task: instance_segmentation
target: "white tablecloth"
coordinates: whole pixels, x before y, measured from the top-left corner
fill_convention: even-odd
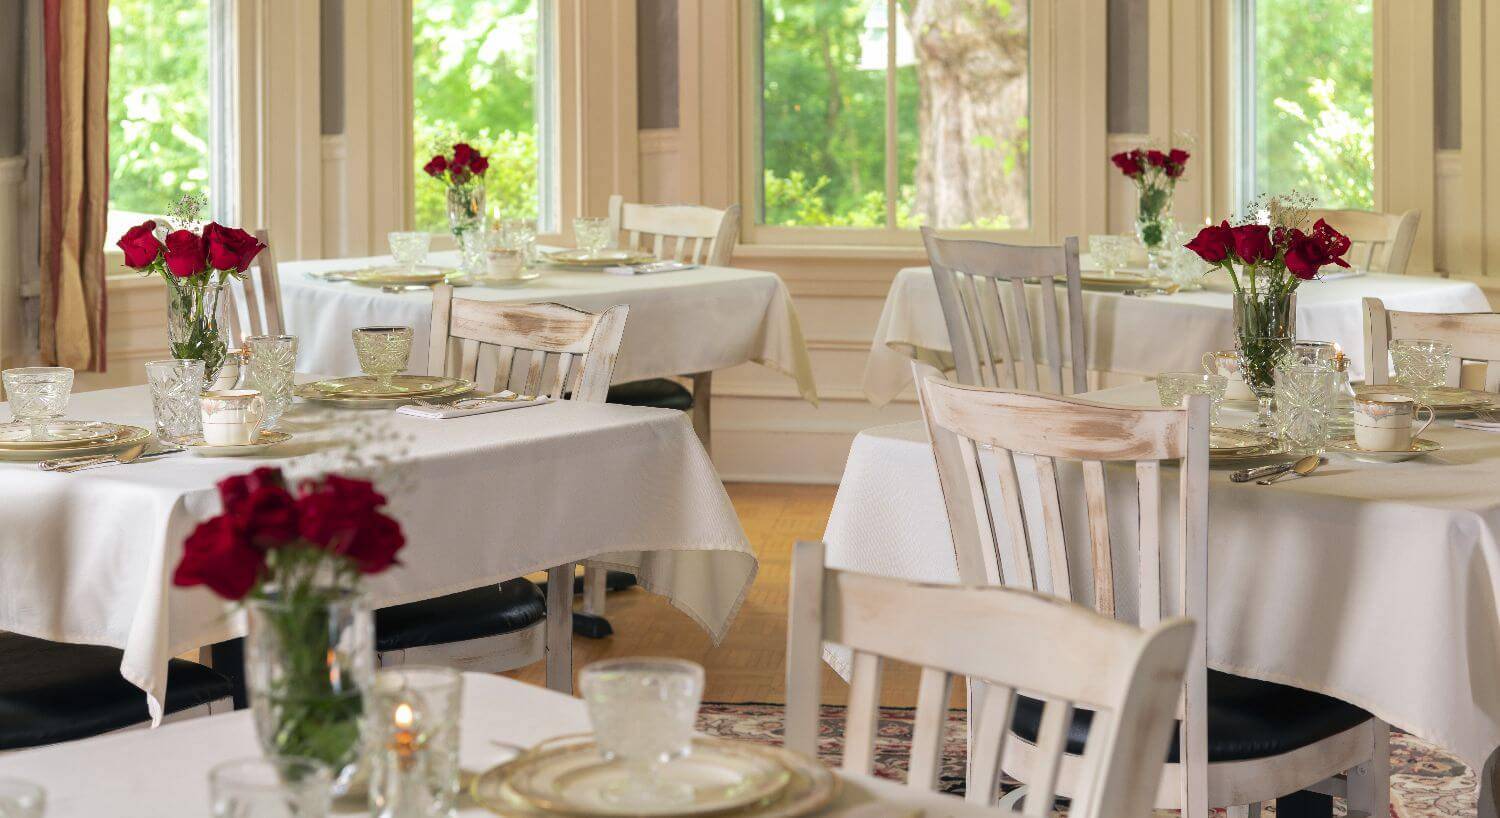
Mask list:
[[[1125,296],[1118,292],[1083,291],[1089,369],[1147,377],[1166,371],[1200,371],[1203,352],[1233,348],[1231,293],[1208,289],[1165,296]],[[1476,284],[1431,277],[1372,274],[1303,284],[1297,291],[1297,337],[1338,342],[1350,356],[1352,377],[1363,378],[1363,297],[1379,297],[1391,309],[1436,312],[1473,312],[1490,310],[1487,300]],[[917,358],[949,371],[953,365],[950,342],[930,267],[902,269],[895,277],[877,325],[864,376],[865,394],[876,405],[886,404],[911,385],[910,359]]]
[[[123,647],[122,676],[146,691],[153,716],[159,714],[170,656],[242,634],[242,624],[224,615],[224,603],[204,588],[174,588],[170,579],[192,526],[220,510],[215,481],[263,465],[283,466],[291,479],[390,458],[374,473],[408,539],[401,565],[367,581],[373,603],[381,606],[457,592],[594,556],[637,575],[646,589],[666,596],[718,640],[724,635],[758,566],[722,485],[684,414],[670,410],[567,402],[447,420],[428,420],[386,411],[326,411],[299,404],[282,423],[295,437],[265,458],[201,458],[188,454],[70,474],[44,473],[32,464],[0,464],[0,629],[57,641]],[[149,396],[145,386],[75,394],[68,416],[152,425]]]
[[[1445,445],[1440,453],[1402,464],[1362,464],[1334,455],[1315,475],[1266,487],[1230,483],[1226,469],[1210,470],[1208,657],[1212,667],[1325,693],[1365,708],[1386,721],[1456,752],[1478,771],[1500,743],[1500,487],[1500,434],[1458,429],[1441,420],[1424,435]],[[837,567],[926,581],[955,582],[958,574],[934,462],[921,422],[865,430],[853,444],[825,535],[829,562]],[[1136,502],[1128,471],[1109,477],[1112,542],[1117,558],[1133,564]],[[1154,383],[1098,392],[1089,397],[1128,404],[1157,405]],[[1075,568],[1089,564],[1082,508],[1072,513],[1069,546]],[[1116,571],[1117,602],[1125,615],[1135,611],[1134,570]],[[1163,507],[1176,508],[1176,477],[1163,476]],[[1163,526],[1167,557],[1176,553],[1175,526]],[[1175,598],[1174,569],[1164,569],[1164,593]],[[1081,496],[1081,483],[1058,468]],[[1073,588],[1092,588],[1075,576]]]
[[[816,403],[816,388],[798,317],[785,284],[774,273],[719,267],[704,267],[680,272],[620,277],[602,272],[544,269],[541,278],[522,286],[507,288],[476,286],[459,289],[461,297],[518,303],[555,302],[596,313],[619,303],[631,306],[621,350],[612,378],[616,383],[713,371],[749,362],[759,363],[794,379],[803,398]],[[351,340],[353,328],[372,325],[411,326],[414,330],[412,373],[426,373],[431,307],[430,290],[388,294],[377,287],[313,279],[307,272],[344,271],[390,263],[389,257],[292,262],[279,265],[286,330],[299,337],[298,371],[351,374],[359,371]],[[456,253],[434,255],[434,263],[456,265]]]
[[[259,755],[250,713],[245,711],[171,724],[155,731],[134,730],[86,740],[0,756],[0,775],[18,777],[41,784],[47,791],[47,818],[194,818],[210,814],[208,772],[216,763]],[[459,766],[468,777],[509,759],[514,753],[495,744],[530,746],[553,736],[589,731],[589,724],[583,701],[499,676],[465,673]],[[983,818],[994,813],[966,806],[960,798],[916,792],[896,783],[865,776],[840,774],[844,787],[825,815],[877,800],[898,803],[927,816],[963,816]],[[468,818],[486,818],[493,815],[474,803],[465,792],[459,800],[459,815]],[[334,814],[362,814],[366,812],[336,804]]]

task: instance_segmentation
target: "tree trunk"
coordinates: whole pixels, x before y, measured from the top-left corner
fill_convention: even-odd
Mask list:
[[[926,224],[941,228],[966,226],[1023,228],[1029,223],[1029,0],[982,2],[975,0],[902,0],[916,54],[920,99],[920,153],[916,166],[917,207]]]

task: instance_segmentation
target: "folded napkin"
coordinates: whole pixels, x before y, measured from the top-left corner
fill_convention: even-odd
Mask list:
[[[396,412],[426,419],[449,419],[538,405],[551,402],[551,398],[541,397],[525,399],[507,390],[496,395],[459,400],[448,404],[430,406],[414,405],[400,406]]]
[[[1500,418],[1495,419],[1473,418],[1461,418],[1454,421],[1454,427],[1485,431],[1500,432]]]
[[[604,269],[608,273],[618,275],[634,275],[681,271],[695,268],[699,265],[682,263],[677,261],[669,260],[650,262],[634,265],[611,266]]]

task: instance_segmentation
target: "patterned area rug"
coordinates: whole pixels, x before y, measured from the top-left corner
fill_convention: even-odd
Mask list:
[[[1413,736],[1394,731],[1391,743],[1392,791],[1392,818],[1444,818],[1475,815],[1477,808],[1477,779],[1471,770],[1459,760],[1439,748]],[[783,706],[778,704],[739,704],[705,703],[699,713],[698,728],[709,735],[774,745],[782,742]],[[882,777],[904,782],[913,725],[912,708],[882,708],[877,741],[875,773]],[[965,736],[966,716],[961,709],[950,712],[946,735],[941,787],[946,792],[961,794],[964,788]],[[842,759],[844,707],[823,706],[820,718],[819,756],[832,767]],[[1336,802],[1336,812],[1342,813],[1342,802]],[[1274,815],[1273,807],[1262,814]]]

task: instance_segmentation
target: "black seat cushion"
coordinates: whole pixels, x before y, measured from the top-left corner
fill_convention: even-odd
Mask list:
[[[0,633],[0,751],[38,746],[94,736],[149,720],[145,693],[120,675],[123,651],[108,647],[57,643],[11,633]],[[171,714],[232,696],[233,690],[229,678],[195,662],[173,659],[170,663],[164,712]]]
[[[606,591],[613,592],[627,589],[638,585],[638,580],[634,574],[622,571],[608,570],[606,574]],[[574,594],[578,595],[584,593],[585,579],[581,574],[574,577]],[[548,583],[544,580],[537,583],[538,587],[545,593]]]
[[[690,411],[693,407],[693,397],[691,391],[682,385],[670,379],[658,378],[615,385],[609,389],[606,402],[618,404],[676,409],[682,411]]]
[[[388,651],[464,641],[515,632],[542,621],[546,613],[545,597],[536,584],[522,578],[435,598],[376,610],[375,621],[377,651]]]
[[[1367,712],[1334,698],[1296,688],[1210,670],[1207,677],[1208,721],[1208,759],[1210,763],[1266,758],[1302,748],[1352,728],[1371,718]],[[1018,695],[1013,725],[1015,734],[1030,742],[1035,742],[1043,708],[1040,700]],[[1081,709],[1076,710],[1069,731],[1067,753],[1082,754],[1093,712]],[[1174,730],[1167,763],[1179,762],[1179,736]]]

